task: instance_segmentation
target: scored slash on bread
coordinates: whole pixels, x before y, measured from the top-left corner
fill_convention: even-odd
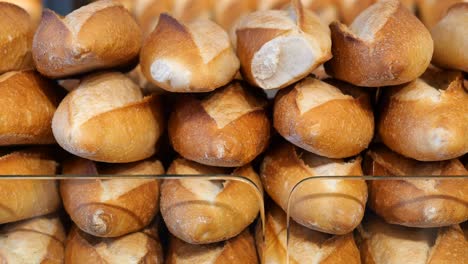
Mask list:
[[[239,234],[254,221],[259,211],[260,202],[255,189],[246,183],[233,180],[176,179],[178,180],[164,180],[161,186],[161,213],[170,232],[175,236],[188,243],[195,244],[204,244],[222,241],[233,237]],[[166,173],[170,175],[223,175],[228,174],[226,169],[214,167],[210,167],[183,159],[175,159]],[[261,181],[251,166],[247,165],[233,171],[230,175],[243,176],[251,180],[261,191]]]
[[[148,225],[159,210],[159,184],[157,180],[145,179],[130,179],[86,180],[61,180],[60,189],[64,207],[76,225],[82,230],[92,235],[102,237],[115,237],[125,235],[139,230]],[[98,173],[105,175],[164,175],[164,168],[159,161],[151,159],[132,163],[110,165],[97,167],[94,162],[79,158],[75,158],[63,163],[63,174],[70,175],[98,175]]]
[[[309,74],[316,68],[331,57],[331,49],[330,30],[312,12],[305,10],[299,0],[293,2],[287,10],[270,10],[253,12],[242,19],[234,26],[233,42],[236,46],[241,65],[241,70],[245,79],[253,85],[266,89],[282,88],[301,79]]]
[[[189,23],[183,24],[174,18],[166,14],[162,14],[155,29],[144,42],[140,56],[142,70],[147,79],[163,89],[173,92],[208,92],[225,85],[231,81],[239,69],[239,62],[233,50],[227,33],[217,24],[206,19],[199,19]]]
[[[61,222],[57,216],[46,216],[34,218],[20,222],[5,225],[0,228],[0,263],[63,263],[64,259],[65,239],[66,234]]]
[[[291,197],[290,208],[290,215],[296,222],[306,227],[322,232],[333,234],[345,234],[351,232],[360,222],[364,214],[367,197],[367,187],[364,180],[325,179],[323,180],[310,180],[297,187]],[[304,179],[316,176],[359,176],[363,175],[361,167],[361,157],[348,161],[330,159],[300,150],[290,143],[283,141],[267,152],[261,166],[261,180],[266,191],[275,202],[285,211],[287,210],[288,200],[295,185]]]
[[[385,0],[379,1],[362,12],[353,22],[350,27],[334,21],[330,26],[333,45],[332,48],[333,58],[325,64],[326,72],[336,78],[359,86],[374,87],[396,85],[411,81],[423,74],[430,62],[433,51],[433,42],[429,32],[419,20],[397,0]]]
[[[138,25],[129,12],[119,2],[111,0],[103,0],[81,7],[63,18],[47,8],[43,14],[43,18],[35,34],[33,42],[33,57],[37,70],[43,75],[54,78],[61,78],[86,73],[94,70],[121,67],[132,64],[137,59],[141,45],[142,34]]]
[[[468,220],[468,181],[461,179],[415,179],[393,180],[381,180],[369,181],[369,207],[389,223],[413,227],[438,227],[461,223]],[[403,157],[381,145],[373,147],[366,155],[365,166],[366,174],[376,176],[427,176],[436,175],[441,176],[468,175],[468,171],[458,159],[435,162],[421,162]]]

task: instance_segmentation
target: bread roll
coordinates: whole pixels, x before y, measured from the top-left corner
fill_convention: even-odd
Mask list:
[[[347,25],[350,25],[360,13],[361,13],[367,8],[376,2],[378,1],[374,0],[356,0],[352,1],[346,0],[335,0],[337,6],[340,11],[339,13],[341,22]]]
[[[342,235],[351,232],[360,222],[364,213],[367,197],[367,186],[363,180],[325,179],[306,181],[296,188],[291,197],[290,208],[290,215],[296,222],[306,227],[322,232]],[[360,157],[350,161],[336,160],[321,157],[305,151],[300,150],[286,142],[282,142],[268,151],[261,166],[261,177],[265,190],[276,203],[286,212],[289,198],[294,187],[302,180],[316,176],[362,176],[361,161]]]
[[[434,51],[433,60],[434,64],[445,68],[456,69],[468,72],[468,2],[466,3],[460,3],[451,7],[446,15],[431,31],[434,42]]]
[[[367,147],[373,138],[374,130],[374,119],[369,94],[355,87],[336,82],[327,83],[313,78],[306,78],[289,89],[282,90],[276,97],[274,108],[274,126],[279,133],[290,142],[312,153],[331,158],[344,158],[357,155]]]
[[[136,67],[131,71],[126,74],[129,78],[141,88],[144,94],[162,94],[166,91],[158,87],[149,81],[148,80],[143,74],[140,65],[139,65]]]
[[[161,245],[156,227],[151,226],[139,232],[132,233],[127,235],[116,238],[102,238],[94,237],[81,231],[75,226],[73,226],[67,240],[65,255],[65,263],[70,264],[93,263],[106,263],[110,264],[131,263],[158,264],[163,264],[163,254]]]
[[[51,125],[52,118],[61,98],[57,86],[33,71],[8,72],[0,76],[0,111],[1,115],[0,130],[0,146],[27,144],[50,144],[55,142],[52,132]]]
[[[260,256],[265,258],[263,263],[272,263],[283,264],[287,263],[287,250],[289,250],[289,264],[311,263],[322,264],[360,264],[360,259],[359,250],[356,245],[352,233],[341,236],[331,235],[315,231],[302,226],[291,220],[289,230],[289,246],[286,241],[287,233],[286,214],[277,206],[272,204],[266,215],[265,242],[261,245],[261,228],[260,221],[257,227],[257,247]]]
[[[421,229],[411,228],[388,224],[381,220],[375,217],[368,217],[359,229],[359,234],[362,241],[360,245],[362,264],[398,264],[402,263],[415,264],[430,264],[457,263],[464,264],[468,263],[468,242],[462,231],[458,225],[450,226],[437,229]]]
[[[26,11],[30,16],[33,23],[35,25],[39,24],[39,23],[41,19],[43,6],[42,5],[42,1],[40,0],[1,0],[0,2],[6,2],[14,4],[20,7]]]
[[[140,49],[142,36],[140,28],[129,12],[118,1],[108,0],[102,0],[82,7],[74,11],[63,18],[50,10],[46,9],[34,37],[33,44],[33,58],[38,71],[43,75],[54,78],[61,78],[84,73],[99,69],[105,69],[125,66],[134,63],[137,59]]]
[[[0,54],[2,54],[2,58],[0,62],[0,74],[1,74],[11,71],[29,69],[33,67],[31,52],[32,39],[34,32],[32,20],[26,11],[19,7],[13,4],[2,2],[0,2],[0,27],[3,31],[0,35]]]
[[[401,180],[369,181],[369,207],[389,223],[413,227],[438,227],[461,223],[468,220],[468,181],[461,179],[407,179]],[[448,161],[434,162],[420,162],[403,157],[382,146],[376,146],[367,153],[366,164],[366,175],[383,176],[435,176],[468,175],[468,171],[457,159]]]
[[[325,64],[327,72],[334,77],[359,86],[374,87],[402,84],[413,80],[420,76],[425,71],[429,64],[433,53],[433,43],[429,32],[419,20],[397,0],[382,0],[371,6],[361,13],[353,22],[349,28],[338,22],[333,22],[330,27],[333,45],[332,50],[333,58]]]
[[[379,133],[383,142],[393,150],[405,156],[422,161],[431,161],[446,160],[458,157],[468,152],[468,91],[464,89],[462,75],[457,72],[445,72],[430,68],[421,78],[401,87],[385,91],[382,96],[380,119],[378,126]]]
[[[6,225],[0,228],[0,263],[15,263],[19,264],[26,263],[36,263],[59,264],[64,262],[65,235],[65,231],[58,217],[50,216],[46,217],[40,217]]]
[[[170,232],[175,236],[188,243],[195,244],[204,244],[222,241],[233,237],[239,234],[256,219],[259,209],[259,199],[254,188],[246,183],[232,180],[183,179],[185,180],[164,180],[161,186],[161,213]],[[226,175],[229,171],[219,168],[206,166],[183,159],[175,159],[166,173],[170,175]],[[260,178],[250,166],[244,166],[233,171],[231,175],[243,176],[252,181],[261,190]]]
[[[327,26],[321,23],[318,17],[304,8],[299,0],[292,0],[290,8],[283,10],[260,11],[249,14],[238,22],[235,27],[235,37],[233,41],[237,46],[237,54],[240,60],[243,77],[253,85],[266,89],[282,88],[303,78],[331,57],[331,49],[330,32]]]
[[[60,189],[65,208],[73,221],[80,229],[94,236],[103,237],[115,237],[125,235],[139,230],[148,225],[159,210],[159,184],[157,180],[147,179],[103,179],[99,180],[62,180]],[[97,168],[93,161],[76,158],[64,163],[62,173],[72,175],[96,175],[100,173],[104,175],[159,175],[164,174],[164,168],[158,160],[147,160],[139,162],[102,167]]]
[[[241,18],[252,12],[256,9],[257,0],[219,0],[217,1],[213,1],[213,17],[214,21],[226,30],[229,31],[236,22]]]
[[[305,8],[315,12],[324,24],[328,25],[332,22],[339,19],[339,10],[337,5],[334,0],[301,0]]]
[[[225,167],[235,167],[242,166],[250,162],[266,148],[270,137],[270,123],[265,111],[266,101],[255,97],[237,82],[229,85],[200,100],[192,96],[186,96],[179,99],[170,118],[168,127],[170,140],[175,150],[185,158],[207,165]]]
[[[417,0],[417,2],[419,17],[424,24],[425,24],[428,29],[432,29],[445,15],[450,7],[457,3],[462,2],[467,2],[467,0]]]
[[[78,87],[67,95],[58,107],[52,121],[52,128],[55,138],[60,146],[72,154],[92,160],[115,163],[130,162],[141,160],[149,157],[154,154],[156,144],[164,129],[164,121],[162,115],[161,104],[156,96],[150,96],[144,97],[139,87],[123,74],[114,72],[91,75],[84,78]]]
[[[44,215],[58,210],[61,204],[58,189],[57,182],[53,180],[8,180],[2,179],[0,182],[0,224],[18,221],[36,216]],[[14,151],[10,153],[0,156],[0,175],[40,175],[53,176],[56,172],[57,163],[43,150],[35,149],[25,149],[27,150]]]
[[[142,70],[147,79],[163,89],[173,92],[205,92],[213,90],[229,83],[234,77],[239,68],[239,62],[231,46],[228,35],[223,29],[213,22],[204,19],[200,19],[187,24],[183,24],[167,14],[162,14],[155,29],[144,42],[140,58]]]
[[[195,263],[200,264],[229,264],[233,263],[254,264],[259,263],[255,248],[255,243],[252,235],[245,229],[240,235],[223,242],[205,245],[195,245],[187,243],[173,236],[170,237],[169,251],[165,264],[191,264]]]

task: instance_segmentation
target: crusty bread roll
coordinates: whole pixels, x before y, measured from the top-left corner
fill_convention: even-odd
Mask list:
[[[8,224],[0,228],[0,263],[24,264],[29,263],[60,264],[64,262],[65,236],[65,231],[58,217],[50,216],[45,217],[39,217],[16,223]]]
[[[311,11],[305,10],[299,0],[293,0],[288,9],[280,10],[257,11],[246,16],[237,23],[234,30],[233,42],[237,47],[237,53],[240,60],[243,77],[253,85],[266,89],[282,88],[301,79],[309,74],[316,68],[331,57],[331,49],[330,30]]]
[[[175,150],[185,158],[207,165],[225,167],[237,167],[242,166],[250,162],[266,148],[270,137],[270,123],[265,111],[266,101],[255,97],[237,82],[229,85],[200,100],[191,95],[179,99],[170,118],[168,127],[170,140]]]
[[[33,45],[33,57],[36,67],[40,73],[48,77],[59,78],[89,72],[95,70],[126,66],[136,61],[141,45],[142,34],[138,25],[129,12],[118,1],[110,0],[102,0],[82,7],[62,18],[52,11],[47,9],[43,12],[43,17],[34,36]]]
[[[143,92],[143,94],[162,94],[166,91],[151,83],[143,74],[140,65],[137,65],[134,69],[126,74],[129,78],[141,88]]]
[[[312,153],[331,158],[344,158],[353,156],[358,154],[366,148],[372,140],[374,132],[374,119],[369,94],[355,87],[337,82],[328,83],[312,78],[306,78],[289,89],[282,89],[276,97],[274,108],[274,126],[279,133],[290,142]]]
[[[36,25],[40,22],[42,14],[43,5],[42,4],[42,0],[1,0],[0,2],[6,2],[14,4],[20,7],[26,11],[29,14],[34,25]]]
[[[371,6],[361,13],[354,21],[349,28],[338,22],[333,22],[330,27],[333,45],[332,50],[333,58],[325,64],[327,72],[334,77],[359,86],[374,87],[400,84],[414,80],[422,74],[429,65],[433,51],[433,43],[429,32],[419,20],[397,0],[382,0]]]
[[[431,31],[434,42],[434,51],[433,60],[434,64],[445,68],[456,69],[468,72],[468,2],[466,3],[460,3],[455,5],[450,8],[444,18],[437,24],[433,27]]]
[[[286,214],[277,206],[272,203],[266,214],[265,242],[261,245],[261,226],[259,221],[257,225],[257,249],[259,252],[260,258],[264,257],[264,263],[287,264],[287,250],[289,250],[289,264],[313,263],[320,264],[360,264],[360,259],[359,250],[356,245],[352,233],[341,236],[325,234],[304,227],[290,220],[289,239],[289,246],[286,240],[288,229],[287,231]]]
[[[228,34],[218,25],[206,19],[199,19],[187,24],[183,24],[167,14],[162,14],[155,29],[145,41],[143,45],[140,57],[142,70],[147,79],[163,89],[173,92],[204,92],[213,90],[229,83],[234,77],[239,68],[239,62],[231,45]]]
[[[250,224],[254,221],[259,211],[259,199],[253,186],[246,183],[233,180],[221,180],[186,179],[182,180],[164,180],[161,186],[161,213],[170,232],[175,236],[188,243],[195,244],[202,244],[218,242],[231,238],[239,234]],[[226,175],[229,171],[219,168],[206,166],[183,159],[175,159],[166,173],[170,175]],[[261,181],[251,166],[244,166],[233,171],[231,175],[243,176],[252,181],[261,191]]]
[[[376,0],[356,0],[352,1],[346,0],[335,0],[335,4],[336,4],[339,10],[339,14],[340,20],[343,24],[350,25],[355,19],[355,18],[367,8],[376,2]]]
[[[290,208],[290,216],[299,224],[318,231],[333,234],[345,234],[351,232],[360,222],[364,213],[367,197],[367,186],[363,180],[323,179],[319,180],[310,180],[297,187],[291,197]],[[360,157],[350,161],[336,160],[321,157],[308,152],[302,151],[287,142],[281,142],[267,153],[261,166],[261,177],[265,190],[276,203],[286,212],[288,201],[294,186],[304,179],[316,176],[362,176],[361,161]]]
[[[437,229],[423,229],[411,228],[388,224],[374,216],[367,217],[359,228],[360,245],[362,264],[399,264],[403,263],[412,264],[428,264],[457,263],[464,264],[468,263],[468,242],[462,231],[458,225],[450,226]]]
[[[252,12],[256,10],[257,0],[219,0],[217,1],[213,1],[213,20],[226,30],[229,31],[232,27],[239,19]]]
[[[430,68],[421,78],[400,87],[384,91],[381,103],[381,110],[378,131],[383,142],[393,150],[405,156],[422,161],[429,161],[446,160],[458,157],[468,152],[468,91],[463,88],[463,79],[460,72],[447,72]]]
[[[0,224],[13,222],[54,212],[59,209],[61,203],[58,189],[57,182],[53,180],[0,180]],[[0,156],[0,175],[42,175],[51,176],[56,173],[57,164],[44,150],[36,149],[30,149],[26,150],[16,151]]]
[[[75,226],[73,226],[68,236],[65,252],[65,263],[70,264],[95,263],[117,264],[124,263],[163,264],[163,254],[158,232],[156,226],[152,225],[144,230],[116,238],[102,238],[94,237],[81,231]]]
[[[332,22],[339,19],[339,10],[337,4],[334,0],[301,0],[301,1],[305,8],[315,12],[324,24],[328,25]]]
[[[460,223],[468,220],[468,181],[460,179],[406,179],[400,180],[369,181],[369,207],[385,220],[390,223],[413,227],[437,227]],[[381,145],[373,147],[366,155],[366,175],[383,176],[434,176],[468,175],[468,171],[459,160],[455,160],[436,162],[421,162],[403,157]]]
[[[159,184],[157,180],[145,179],[112,179],[102,180],[62,180],[60,187],[61,195],[66,210],[76,225],[82,230],[94,236],[103,237],[115,237],[125,235],[139,230],[148,225],[159,210]],[[80,175],[98,175],[98,173],[105,175],[159,175],[164,174],[164,168],[158,160],[148,160],[126,164],[102,166],[98,168],[94,162],[85,159],[75,158],[63,164],[63,174]]]
[[[168,264],[229,264],[233,263],[254,264],[259,263],[255,248],[255,244],[253,236],[249,232],[248,230],[244,230],[240,235],[222,242],[204,245],[196,245],[187,243],[173,236],[170,237],[169,251],[165,263]]]
[[[21,71],[19,72],[9,72],[0,76],[0,111],[1,115],[0,130],[0,146],[27,144],[50,144],[55,142],[52,132],[51,123],[53,115],[60,101],[61,97],[57,86],[33,71]]]
[[[0,62],[0,74],[11,71],[29,69],[33,67],[31,51],[32,40],[34,32],[32,20],[26,11],[19,7],[13,4],[2,2],[0,2],[0,27],[2,31],[0,35],[0,54],[2,54],[2,58]]]
[[[432,29],[445,15],[450,7],[457,3],[462,2],[467,2],[467,0],[417,0],[417,5],[418,9],[419,17],[424,24],[425,24],[427,28]]]
[[[152,95],[144,97],[139,87],[123,74],[114,72],[91,75],[84,78],[78,87],[67,95],[57,108],[52,121],[52,128],[55,138],[60,146],[69,152],[81,157],[93,160],[113,163],[138,161],[149,157],[154,154],[156,144],[163,131],[164,125],[161,106],[157,97]]]

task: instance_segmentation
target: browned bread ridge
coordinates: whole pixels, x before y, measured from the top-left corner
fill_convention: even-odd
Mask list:
[[[1,0],[0,2],[6,2],[14,4],[22,8],[23,9],[29,14],[34,25],[38,25],[41,19],[43,6],[42,4],[42,0]]]
[[[428,29],[432,29],[446,14],[449,8],[457,3],[466,2],[466,0],[416,0],[417,4],[419,16],[420,20],[425,24]]]

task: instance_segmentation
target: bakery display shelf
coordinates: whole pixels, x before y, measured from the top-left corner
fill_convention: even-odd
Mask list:
[[[429,175],[427,176],[315,176],[302,179],[293,186],[287,200],[287,207],[284,211],[272,202],[266,205],[266,229],[271,228],[269,221],[279,216],[284,216],[286,233],[284,237],[286,248],[283,263],[302,263],[301,261],[314,259],[320,263],[325,259],[330,260],[346,257],[348,263],[402,263],[402,261],[419,261],[419,263],[465,263],[468,259],[468,202],[467,197],[468,175],[450,175],[440,176]],[[349,201],[363,209],[355,225],[350,228],[351,232],[335,229],[329,233],[326,226],[320,226],[328,221],[337,223],[335,227],[351,223],[342,223],[342,213],[353,215]],[[295,209],[301,209],[301,205],[305,204],[319,209],[321,203],[329,208],[315,214],[312,210],[308,220],[300,224],[294,219]],[[340,183],[363,182],[367,187],[365,200],[362,204],[357,194],[343,188]],[[267,232],[264,239],[267,246],[272,234]],[[411,251],[399,248],[400,244],[413,247]],[[310,254],[301,253],[300,247],[310,249]],[[323,191],[323,184],[328,185],[332,191]],[[274,255],[266,263],[278,261]],[[413,192],[408,192],[408,186],[417,187]],[[332,217],[326,220],[327,210]],[[339,199],[343,199],[334,204],[332,199]],[[395,192],[395,196],[389,195],[389,191]],[[384,190],[383,186],[392,186]],[[303,193],[303,188],[310,191]],[[314,188],[319,190],[310,192]],[[387,246],[375,246],[379,244]],[[408,185],[403,187],[402,183]]]

